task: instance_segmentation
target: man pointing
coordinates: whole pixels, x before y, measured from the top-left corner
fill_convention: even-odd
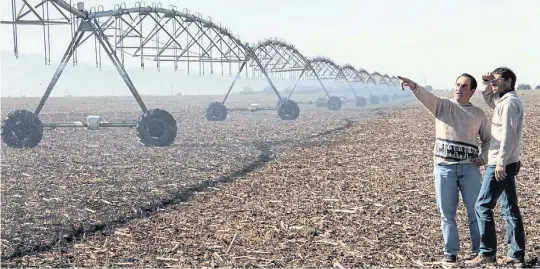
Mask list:
[[[459,250],[459,239],[456,216],[460,190],[467,211],[473,256],[479,252],[480,242],[480,235],[475,212],[475,205],[481,186],[481,175],[479,166],[487,164],[488,151],[491,137],[490,123],[484,111],[470,103],[470,99],[473,95],[477,87],[477,83],[474,77],[465,72],[456,79],[452,99],[439,97],[435,95],[408,78],[400,77],[402,89],[405,85],[436,119],[436,137],[434,149],[434,169],[433,173],[436,193],[436,199],[442,218],[442,230],[444,241],[444,263],[455,263]],[[478,136],[480,136],[481,149],[478,145]]]

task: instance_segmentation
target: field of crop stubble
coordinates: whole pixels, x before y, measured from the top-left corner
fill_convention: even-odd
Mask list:
[[[204,100],[199,97],[144,97],[148,107],[160,107],[171,112],[178,122],[180,131],[174,146],[169,148],[144,148],[138,141],[133,129],[118,128],[95,131],[67,128],[47,130],[40,145],[35,149],[15,150],[2,145],[2,264],[14,266],[66,266],[235,267],[342,267],[438,267],[442,242],[439,214],[435,203],[431,159],[434,136],[433,118],[417,103],[401,103],[398,107],[370,106],[360,109],[343,109],[337,112],[301,105],[301,115],[297,121],[281,121],[274,111],[231,113],[225,122],[208,122],[204,117],[204,108],[213,98]],[[518,179],[518,191],[525,221],[529,259],[540,255],[540,159],[536,145],[540,145],[540,109],[536,105],[540,92],[521,92],[526,106],[522,171]],[[40,116],[43,121],[82,120],[89,114],[103,115],[106,120],[135,119],[140,112],[132,97],[119,98],[57,98],[49,100]],[[39,99],[2,99],[2,114],[17,108],[34,108]],[[459,221],[462,251],[469,251],[465,210],[460,203]],[[500,254],[504,254],[504,223],[498,206],[496,213],[499,236]],[[232,101],[227,107],[244,107],[250,102]],[[474,100],[491,115],[478,94]]]

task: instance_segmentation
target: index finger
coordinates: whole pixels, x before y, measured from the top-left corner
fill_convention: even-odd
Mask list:
[[[398,76],[396,77],[402,81],[400,84],[402,91],[406,90],[404,88],[404,83],[408,81],[409,80],[405,78],[400,76]]]

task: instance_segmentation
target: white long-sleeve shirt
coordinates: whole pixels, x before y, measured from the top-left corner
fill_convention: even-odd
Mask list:
[[[489,107],[494,108],[492,119],[492,135],[488,158],[488,164],[505,166],[520,160],[520,153],[522,136],[524,108],[523,104],[516,91],[507,92],[501,97],[491,91],[491,88],[488,84],[482,93],[484,99]]]

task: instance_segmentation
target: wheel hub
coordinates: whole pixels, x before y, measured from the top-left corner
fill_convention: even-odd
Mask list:
[[[152,121],[148,124],[147,129],[148,133],[154,138],[158,138],[162,136],[165,132],[165,128],[164,124],[161,121],[155,120],[153,121]]]
[[[293,114],[294,110],[292,106],[287,104],[283,104],[282,109],[282,113],[287,116],[291,116]]]
[[[31,128],[29,124],[26,122],[24,122],[18,121],[14,124],[12,133],[17,139],[22,140],[26,139],[30,134],[31,130],[29,129]]]
[[[214,107],[212,111],[212,114],[214,119],[218,119],[223,117],[223,112],[221,108],[219,107]]]

